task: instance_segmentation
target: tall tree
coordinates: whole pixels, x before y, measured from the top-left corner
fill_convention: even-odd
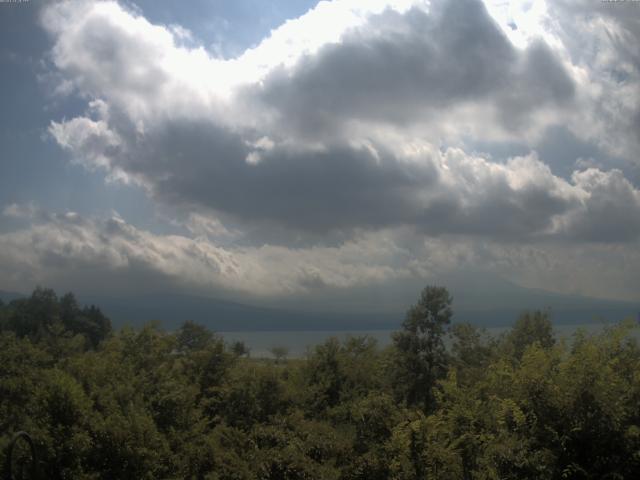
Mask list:
[[[204,326],[191,321],[185,321],[178,331],[177,340],[177,346],[180,352],[185,352],[203,350],[210,346],[214,340],[214,334]]]
[[[393,334],[393,341],[395,346],[394,379],[394,388],[398,396],[408,405],[421,407],[426,411],[430,411],[434,404],[433,389],[437,380],[443,377],[446,372],[446,352],[443,339],[452,316],[452,298],[446,288],[437,286],[426,286],[422,292],[418,302],[408,310],[407,314],[402,326],[402,330]]]
[[[537,342],[542,347],[546,349],[551,348],[555,343],[553,328],[548,311],[537,310],[532,312],[524,312],[518,319],[511,330],[506,337],[508,348],[512,349],[513,356],[517,359],[522,358],[523,354],[527,347]]]

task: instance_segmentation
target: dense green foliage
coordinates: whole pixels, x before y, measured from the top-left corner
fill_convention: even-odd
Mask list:
[[[37,289],[31,297],[0,306],[0,448],[5,449],[14,431],[28,430],[36,441],[44,479],[426,479],[563,479],[640,478],[640,349],[631,334],[633,323],[623,323],[594,336],[578,333],[571,342],[556,341],[546,312],[525,313],[508,333],[496,339],[466,323],[450,326],[452,301],[446,289],[428,286],[407,317],[389,349],[379,349],[371,338],[331,339],[311,350],[305,359],[286,359],[286,352],[276,351],[277,361],[251,358],[244,344],[229,345],[206,328],[188,322],[177,332],[164,332],[156,325],[111,332],[108,320],[95,307],[80,308],[71,294],[59,298],[50,290]]]

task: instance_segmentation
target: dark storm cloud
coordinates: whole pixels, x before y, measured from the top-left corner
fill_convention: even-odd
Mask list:
[[[127,152],[117,157],[117,166],[147,183],[156,198],[167,203],[210,209],[246,224],[270,224],[314,234],[325,234],[334,230],[415,225],[428,234],[462,233],[514,238],[543,233],[551,227],[552,216],[569,212],[579,201],[568,185],[559,180],[538,159],[522,157],[499,167],[479,158],[468,157],[461,151],[423,153],[417,160],[399,157],[379,144],[371,143],[369,148],[335,144],[317,151],[282,145],[260,153],[260,159],[255,165],[245,160],[253,150],[241,135],[215,125],[198,122],[179,122],[167,124],[138,140],[125,130],[116,134],[127,143]],[[86,137],[89,152],[102,143],[91,137]],[[521,182],[513,182],[518,175],[526,179]]]
[[[591,169],[586,171],[574,173],[573,178],[574,182],[589,191],[589,196],[583,203],[581,208],[569,215],[567,221],[566,233],[572,240],[585,240],[597,242],[609,242],[632,241],[637,240],[640,234],[640,193],[623,175],[618,169],[605,174],[599,170]]]
[[[136,162],[126,166],[127,170],[142,174],[153,186],[153,193],[168,202],[188,202],[211,208],[249,222],[273,222],[298,229],[322,232],[336,228],[371,227],[414,221],[416,207],[415,192],[428,187],[436,180],[437,173],[431,164],[407,165],[386,152],[377,160],[366,148],[358,149],[343,145],[334,145],[330,150],[307,151],[281,146],[261,154],[261,160],[256,164],[247,163],[246,158],[252,151],[241,136],[210,124],[169,124],[146,138],[130,156]]]
[[[552,216],[564,214],[576,205],[575,199],[565,197],[540,185],[530,185],[519,191],[515,191],[504,178],[497,178],[482,186],[478,186],[478,196],[472,196],[473,202],[468,202],[453,192],[426,208],[419,222],[424,233],[452,233],[493,236],[503,239],[521,239],[527,236],[541,234],[550,228]]]
[[[535,42],[523,52],[516,51],[481,3],[474,0],[434,2],[429,13],[415,7],[404,14],[389,10],[371,19],[366,26],[347,34],[339,44],[325,46],[317,55],[304,58],[292,72],[282,69],[274,71],[256,95],[279,114],[282,121],[289,123],[300,132],[316,136],[319,130],[331,130],[352,119],[408,124],[418,119],[435,115],[443,108],[464,102],[491,102],[497,104],[500,119],[507,128],[518,128],[533,111],[542,106],[563,104],[571,100],[575,86],[554,53],[541,41]]]

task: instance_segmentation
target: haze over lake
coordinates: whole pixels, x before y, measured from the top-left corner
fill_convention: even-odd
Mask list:
[[[249,347],[251,356],[258,358],[272,358],[271,348],[276,347],[286,347],[289,358],[299,358],[303,357],[316,346],[333,337],[343,340],[351,336],[357,337],[366,336],[375,339],[378,345],[383,348],[392,344],[391,335],[395,330],[363,330],[345,331],[260,331],[218,332],[227,342],[242,341]],[[612,324],[602,323],[589,323],[587,324],[561,325],[554,325],[554,331],[558,339],[566,339],[568,342],[579,329],[589,334],[599,333]],[[486,333],[492,336],[497,336],[509,330],[509,327],[495,327],[486,329]],[[640,338],[640,333],[637,329],[634,333],[636,338]]]

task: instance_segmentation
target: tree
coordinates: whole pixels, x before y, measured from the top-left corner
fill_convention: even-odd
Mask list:
[[[111,333],[111,322],[101,311],[98,307],[92,305],[88,307],[80,308],[73,293],[67,293],[59,299],[61,321],[65,329],[73,334],[81,334],[85,336],[93,348],[94,348]]]
[[[104,315],[100,309],[94,305],[83,308],[80,317],[81,326],[79,332],[85,334],[93,346],[95,347],[104,340],[111,334],[112,328],[110,319]]]
[[[450,362],[452,367],[456,369],[458,381],[465,382],[474,382],[477,378],[486,368],[492,357],[496,355],[495,350],[495,341],[488,338],[486,331],[478,328],[468,323],[458,323],[453,325],[450,332],[452,341]]]
[[[177,344],[179,351],[184,352],[202,350],[206,348],[212,344],[215,336],[204,326],[191,321],[185,321],[179,330],[177,337]]]
[[[231,352],[238,357],[242,357],[244,356],[249,357],[250,353],[250,348],[243,341],[239,340],[235,341],[231,344]]]
[[[395,355],[393,383],[397,394],[407,405],[422,407],[425,411],[429,411],[433,408],[434,402],[433,389],[438,379],[443,378],[446,372],[446,352],[443,339],[452,316],[451,302],[452,298],[446,288],[437,286],[427,286],[421,293],[418,303],[410,308],[402,325],[403,330],[393,334],[393,341],[395,348]]]
[[[506,339],[509,347],[513,349],[513,355],[517,360],[521,359],[523,354],[527,347],[537,342],[542,347],[546,349],[551,348],[555,343],[552,324],[550,320],[550,316],[548,311],[543,311],[537,310],[533,312],[525,312],[518,318],[511,331],[507,334]]]
[[[306,384],[304,395],[308,400],[311,410],[322,415],[329,410],[333,410],[333,414],[338,414],[338,410],[342,410],[342,415],[347,415],[350,403],[382,388],[384,381],[382,356],[378,353],[375,340],[370,337],[349,337],[342,342],[336,337],[329,338],[322,344],[316,346],[309,354],[303,368],[303,374]]]
[[[28,336],[31,340],[36,341],[45,338],[50,335],[51,326],[60,322],[60,310],[57,296],[53,290],[37,287],[29,298],[19,299],[12,301],[9,305],[9,315],[7,321],[7,328],[15,332],[17,336],[22,337]]]
[[[284,413],[289,403],[281,370],[269,364],[258,364],[251,362],[239,362],[230,370],[229,375],[219,391],[221,396],[220,403],[220,412],[227,425],[249,431],[255,424],[267,422],[270,417],[278,413]]]
[[[275,346],[270,349],[270,353],[274,356],[276,363],[280,363],[282,361],[286,359],[286,358],[289,354],[290,349],[284,346]]]
[[[3,329],[14,331],[20,337],[28,336],[32,341],[56,342],[60,338],[71,338],[81,334],[87,340],[89,345],[94,348],[111,333],[111,321],[95,306],[85,307],[81,309],[72,293],[68,293],[58,299],[54,291],[37,287],[29,298],[13,300],[4,310],[2,325]]]

